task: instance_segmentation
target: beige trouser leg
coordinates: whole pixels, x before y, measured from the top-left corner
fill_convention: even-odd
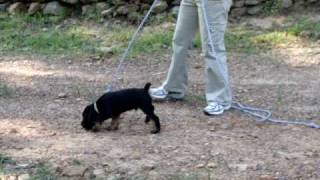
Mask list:
[[[231,93],[228,85],[225,85],[223,78],[228,80],[226,58],[226,52],[224,42],[224,34],[226,29],[228,12],[231,5],[231,0],[208,0],[207,14],[210,28],[211,35],[214,45],[215,55],[208,51],[208,34],[203,19],[203,15],[200,4],[201,0],[182,0],[177,23],[173,40],[173,54],[171,63],[167,78],[163,84],[164,89],[168,91],[181,92],[183,95],[186,91],[188,83],[188,78],[187,71],[188,69],[186,61],[188,56],[188,48],[190,47],[196,31],[199,27],[201,36],[203,55],[204,53],[204,59],[206,63],[206,74],[207,78],[206,83],[206,98],[208,102],[218,102],[223,104],[227,104],[231,103]],[[223,68],[222,72],[218,69]],[[218,63],[219,60],[220,66]]]

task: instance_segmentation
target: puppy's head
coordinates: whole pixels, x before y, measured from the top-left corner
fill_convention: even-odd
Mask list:
[[[83,118],[81,123],[82,127],[86,130],[93,130],[97,122],[98,124],[99,120],[99,116],[97,112],[95,111],[94,106],[93,104],[89,105],[84,109],[84,110],[82,114]]]

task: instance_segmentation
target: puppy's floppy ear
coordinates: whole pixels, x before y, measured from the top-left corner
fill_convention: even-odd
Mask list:
[[[90,105],[88,105],[88,107],[87,105],[85,109],[84,109],[82,114],[83,118],[87,117],[89,113]]]
[[[92,105],[88,105],[84,110],[82,114],[83,118],[81,124],[84,129],[88,130],[92,129],[93,125],[94,127],[95,121],[95,116],[93,110],[94,112],[93,107],[93,105],[91,104]]]

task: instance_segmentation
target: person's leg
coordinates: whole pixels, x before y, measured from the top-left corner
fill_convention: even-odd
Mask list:
[[[179,12],[178,18],[172,43],[173,47],[173,52],[171,64],[169,70],[167,77],[162,86],[167,92],[175,92],[179,93],[176,98],[182,98],[186,92],[188,81],[188,66],[186,62],[188,57],[188,50],[192,43],[193,38],[198,28],[198,10],[196,5],[193,0],[182,0]],[[171,95],[174,97],[174,94]]]
[[[227,24],[228,20],[228,12],[231,5],[231,1],[227,0],[208,0],[207,9],[207,17],[210,31],[214,46],[214,53],[210,52],[208,36],[206,26],[204,23],[203,14],[200,2],[203,0],[197,0],[199,11],[200,35],[201,33],[202,46],[204,57],[206,64],[206,73],[207,77],[206,86],[206,98],[208,104],[213,103],[217,103],[225,107],[229,107],[232,101],[232,97],[231,90],[229,86],[228,77],[228,72],[226,60],[226,51],[224,41],[224,37]],[[223,110],[221,113],[217,113],[219,114],[223,113]]]

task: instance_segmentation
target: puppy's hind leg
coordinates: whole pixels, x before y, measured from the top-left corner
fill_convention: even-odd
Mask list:
[[[150,121],[150,118],[147,114],[146,116],[145,122],[147,125]]]
[[[118,130],[120,122],[120,116],[114,116],[116,117],[112,117],[111,125],[108,127],[107,126],[107,130],[111,131],[114,130]]]
[[[145,122],[151,121],[149,120],[151,119],[153,120],[155,125],[155,129],[151,131],[152,134],[159,133],[161,128],[160,123],[158,116],[157,117],[154,113],[154,108],[152,104],[149,104],[141,107],[142,110],[146,115],[147,116]]]

